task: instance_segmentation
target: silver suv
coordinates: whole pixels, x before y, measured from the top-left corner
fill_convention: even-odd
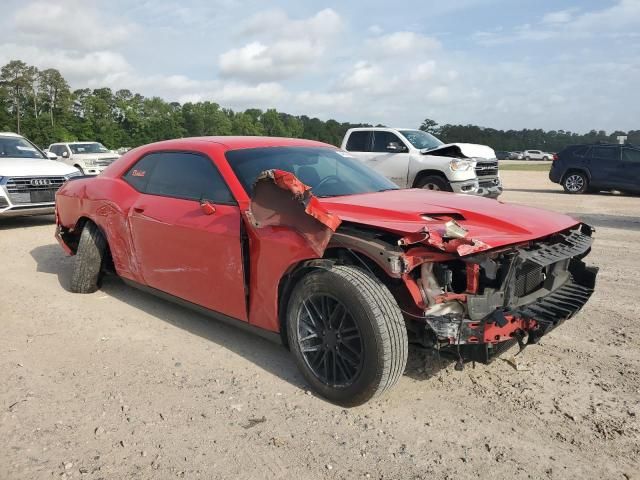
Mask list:
[[[118,154],[114,153],[98,142],[70,142],[66,143],[57,143],[50,145],[48,151],[56,155],[60,161],[77,168],[85,175],[97,175],[117,159],[120,158]]]

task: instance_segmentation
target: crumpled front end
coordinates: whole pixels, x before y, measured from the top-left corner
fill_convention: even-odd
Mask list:
[[[597,268],[586,266],[582,259],[589,252],[592,242],[592,228],[582,223],[576,228],[553,235],[546,239],[514,247],[472,255],[453,261],[423,265],[417,282],[425,305],[423,329],[419,332],[420,343],[451,353],[460,359],[487,362],[517,342],[522,347],[536,342],[544,335],[566,320],[574,316],[587,302],[594,290]]]

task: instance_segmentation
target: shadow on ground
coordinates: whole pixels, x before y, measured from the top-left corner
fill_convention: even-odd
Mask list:
[[[584,222],[594,227],[608,228],[629,230],[640,231],[640,217],[636,216],[601,214],[569,213],[569,215],[579,219]]]
[[[293,357],[286,348],[266,340],[259,336],[231,326],[127,285],[115,275],[106,275],[99,291],[167,323],[190,332],[233,352],[297,387],[301,389],[308,389],[307,384],[295,365]],[[37,271],[57,275],[60,286],[69,292],[70,278],[73,266],[73,258],[65,256],[58,245],[50,244],[34,248],[30,253],[37,264]],[[405,374],[415,379],[426,379],[451,363],[448,359],[442,358],[439,362],[436,357],[428,357],[429,353],[410,347],[408,363]]]
[[[35,227],[46,225],[51,225],[52,229],[52,233],[55,223],[55,217],[52,215],[43,215],[39,216],[34,216],[12,217],[0,218],[0,231],[9,229]]]

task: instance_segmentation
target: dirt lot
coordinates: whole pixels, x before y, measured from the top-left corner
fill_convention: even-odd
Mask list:
[[[640,478],[640,321],[640,198],[609,195],[568,196],[547,181],[545,173],[506,171],[504,201],[524,203],[573,214],[596,226],[596,241],[590,261],[602,267],[596,293],[583,312],[518,357],[519,370],[502,360],[457,372],[450,365],[412,351],[407,372],[391,394],[357,409],[344,410],[311,395],[285,349],[128,287],[115,278],[108,279],[100,292],[82,297],[66,291],[72,263],[55,244],[51,217],[0,221],[0,319],[0,479],[60,478],[107,479],[142,478],[536,478]]]

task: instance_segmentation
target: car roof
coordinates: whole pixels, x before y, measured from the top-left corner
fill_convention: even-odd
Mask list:
[[[391,127],[356,127],[348,129],[350,132],[361,131],[389,131],[393,132],[398,131],[420,131],[419,129],[413,128]]]
[[[333,145],[313,140],[279,137],[245,136],[209,136],[205,137],[192,137],[175,139],[158,142],[145,146],[148,147],[153,146],[165,148],[188,148],[188,144],[199,143],[215,143],[223,146],[228,150],[270,147],[291,147],[295,146],[300,147],[319,147],[338,148]]]
[[[25,138],[23,136],[13,132],[0,132],[0,136],[6,137],[10,137]]]

